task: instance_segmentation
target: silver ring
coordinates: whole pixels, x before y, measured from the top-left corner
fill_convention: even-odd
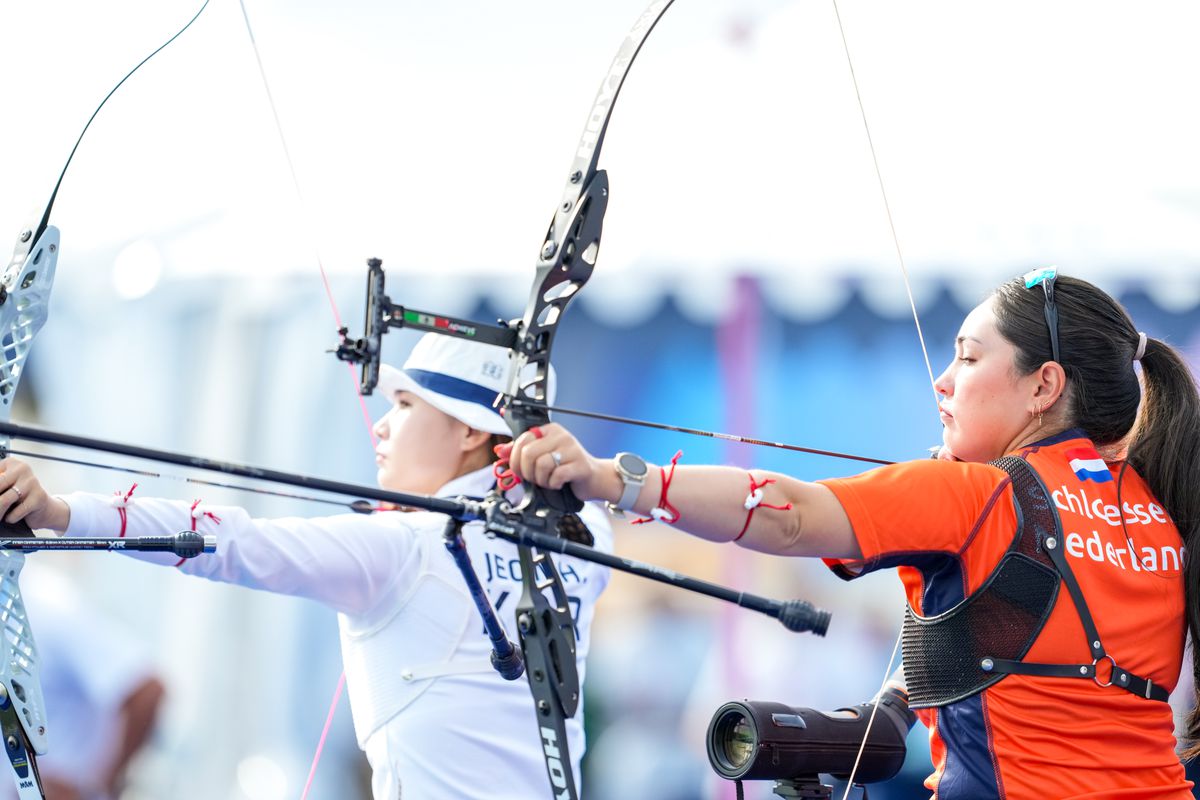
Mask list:
[[[9,488],[17,494],[18,500],[22,500],[22,494],[18,487],[15,484]]]
[[[557,451],[552,451],[550,454],[554,462],[556,467],[561,466],[562,462],[562,454]]]

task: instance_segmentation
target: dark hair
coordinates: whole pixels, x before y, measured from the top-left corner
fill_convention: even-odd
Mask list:
[[[1124,443],[1127,462],[1142,476],[1175,523],[1189,554],[1184,567],[1187,621],[1193,642],[1200,642],[1200,397],[1193,375],[1181,355],[1165,342],[1148,338],[1141,360],[1142,380],[1140,384],[1132,364],[1140,335],[1126,311],[1111,296],[1087,282],[1061,275],[1054,281],[1061,363],[1068,379],[1064,397],[1073,426],[1081,428],[1099,448],[1119,449]],[[1052,358],[1050,336],[1044,312],[1045,296],[1041,287],[1027,288],[1019,278],[996,289],[994,308],[998,330],[1017,350],[1016,369],[1027,375]],[[1200,754],[1200,702],[1187,719],[1185,759]],[[1192,647],[1192,667],[1200,700],[1200,648]]]

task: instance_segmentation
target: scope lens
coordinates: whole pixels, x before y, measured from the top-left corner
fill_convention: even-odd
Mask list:
[[[757,745],[756,731],[745,715],[738,711],[732,710],[726,714],[718,729],[718,741],[725,760],[733,770],[740,770],[748,764],[752,758]]]

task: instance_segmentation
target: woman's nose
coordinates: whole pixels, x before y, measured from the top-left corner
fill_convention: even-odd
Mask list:
[[[953,384],[950,375],[950,368],[948,368],[937,377],[934,383],[934,389],[939,396],[946,397],[950,397]]]

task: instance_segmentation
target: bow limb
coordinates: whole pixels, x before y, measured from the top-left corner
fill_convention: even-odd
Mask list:
[[[607,175],[596,166],[614,104],[631,65],[648,35],[674,0],[656,0],[647,7],[622,44],[596,96],[570,168],[562,198],[555,211],[542,246],[530,295],[513,347],[508,395],[534,404],[513,403],[505,414],[514,437],[550,420],[544,405],[549,400],[550,362],[553,342],[565,308],[589,279],[597,259],[608,196]],[[573,800],[579,796],[572,770],[565,721],[577,711],[581,694],[572,614],[558,571],[548,554],[523,545],[517,547],[522,567],[523,591],[515,610],[527,675],[534,700],[547,772],[555,797]],[[583,506],[569,489],[549,490],[526,484],[524,501],[515,509],[499,503],[488,519],[488,529],[545,533],[587,541],[591,537],[575,515]]]
[[[83,137],[110,97],[146,62],[186,31],[208,5],[206,0],[197,12],[179,31],[130,70],[107,94],[87,121],[63,167],[45,209],[36,223],[19,232],[12,257],[0,278],[0,422],[10,422],[13,402],[34,337],[46,323],[59,249],[60,233],[50,222],[52,209],[64,176]],[[0,549],[0,600],[3,606],[4,635],[0,637],[0,729],[20,800],[45,800],[35,756],[46,753],[48,743],[45,704],[40,678],[40,658],[18,582],[24,565],[24,553],[16,549]],[[32,537],[32,532],[24,522],[13,524],[0,520],[0,531],[9,539]],[[0,434],[0,456],[7,452],[10,438]]]

